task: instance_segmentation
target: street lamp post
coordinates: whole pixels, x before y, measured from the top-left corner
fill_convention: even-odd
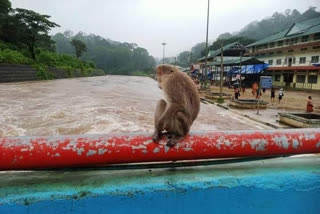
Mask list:
[[[165,45],[168,44],[164,42],[160,44],[164,45],[163,46],[163,63],[164,65],[165,53]]]
[[[209,14],[210,4],[210,0],[208,0],[207,15],[207,21],[206,36],[206,42],[205,57],[205,71],[204,82],[203,86],[204,84],[204,88],[206,91],[207,87],[207,65],[208,49],[208,38],[209,22]]]

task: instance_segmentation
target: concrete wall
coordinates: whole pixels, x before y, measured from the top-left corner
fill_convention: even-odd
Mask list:
[[[8,64],[0,64],[0,83],[9,82],[27,81],[40,80],[37,76],[37,70],[31,66],[29,65]],[[69,78],[68,72],[64,70],[56,68],[49,68],[48,71],[52,73],[56,79],[67,78]],[[73,73],[72,77],[79,77],[83,76],[80,71],[75,70],[71,72]],[[99,73],[93,73],[93,77]]]

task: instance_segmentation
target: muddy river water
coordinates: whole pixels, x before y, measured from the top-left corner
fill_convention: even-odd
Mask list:
[[[105,76],[101,77],[92,77],[84,78],[64,79],[48,81],[26,82],[0,84],[0,136],[27,136],[93,134],[152,132],[153,128],[153,115],[157,102],[163,95],[156,83],[153,79],[145,77],[115,76]],[[202,104],[200,114],[191,129],[191,132],[198,132],[220,130],[263,129],[261,125],[231,112],[211,104]]]

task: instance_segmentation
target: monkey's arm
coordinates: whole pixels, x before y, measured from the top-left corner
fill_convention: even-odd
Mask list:
[[[174,121],[176,116],[178,112],[184,113],[185,112],[185,108],[181,105],[173,103],[171,103],[166,110],[162,114],[157,122],[156,127],[159,133],[160,133],[165,130],[168,131],[170,131],[167,129],[172,129],[171,126],[173,126],[175,121]]]

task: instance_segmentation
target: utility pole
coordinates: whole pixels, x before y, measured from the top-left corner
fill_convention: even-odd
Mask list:
[[[220,65],[220,96],[219,96],[221,101],[222,101],[222,97],[223,83],[223,74],[224,70],[223,57],[223,44],[222,42],[220,43],[221,47],[221,52],[220,56],[221,54]]]
[[[209,14],[210,4],[210,0],[208,0],[207,13],[207,21],[206,36],[206,42],[205,57],[205,70],[203,88],[205,91],[207,88],[207,65],[208,49],[208,38],[209,22]]]
[[[165,45],[168,44],[164,42],[160,44],[164,45],[163,46],[163,63],[164,65],[165,57]]]
[[[240,86],[239,91],[241,91],[242,87],[242,77],[241,73],[242,65],[242,50],[240,53],[240,73],[239,71],[240,79]]]

